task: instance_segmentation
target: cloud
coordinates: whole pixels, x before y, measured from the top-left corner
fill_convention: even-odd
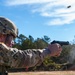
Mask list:
[[[40,3],[44,3],[52,1],[53,0],[11,0],[11,3],[10,0],[7,0],[6,4],[13,6],[11,5],[16,5],[29,4],[33,4]]]
[[[75,4],[74,6],[75,1],[69,0],[62,0],[64,1],[61,0],[60,1],[56,1],[52,3],[48,3],[41,7],[36,10],[34,8],[35,12],[39,12],[41,16],[47,17],[50,18],[50,20],[45,24],[52,25],[59,25],[70,24],[74,22],[75,18]],[[71,7],[69,8],[66,7],[68,6],[71,5]],[[52,18],[53,19],[51,19],[51,18]]]
[[[38,12],[41,16],[45,17],[49,17],[47,18],[50,19],[46,24],[51,25],[59,25],[70,24],[74,22],[75,18],[75,0],[10,0],[12,1],[8,0],[7,0],[6,4],[10,6],[18,5],[29,4],[33,5],[34,7],[35,8],[31,8],[33,13],[34,13]],[[70,6],[72,7],[68,8],[66,7],[70,5]]]

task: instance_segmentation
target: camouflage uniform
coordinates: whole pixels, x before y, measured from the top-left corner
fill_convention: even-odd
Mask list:
[[[48,48],[44,49],[39,50],[41,49],[29,49],[22,51],[23,50],[19,50],[15,48],[9,48],[8,50],[4,48],[1,50],[0,51],[0,64],[8,66],[18,68],[16,67],[21,68],[23,68],[35,66],[40,65],[44,59],[44,58],[50,54],[50,50],[46,49]]]

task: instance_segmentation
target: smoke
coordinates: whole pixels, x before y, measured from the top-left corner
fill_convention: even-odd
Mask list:
[[[75,64],[75,47],[72,47],[72,48],[69,55],[69,63],[73,64],[74,62]]]

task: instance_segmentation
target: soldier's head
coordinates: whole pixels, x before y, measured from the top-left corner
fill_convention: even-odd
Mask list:
[[[18,35],[18,30],[15,24],[10,20],[4,17],[0,17],[0,42],[4,42],[6,45],[11,47],[13,39],[15,39]]]

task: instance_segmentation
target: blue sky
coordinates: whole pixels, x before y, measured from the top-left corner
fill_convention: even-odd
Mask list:
[[[0,0],[0,16],[3,16],[10,19],[11,20],[15,23],[19,30],[19,34],[25,34],[23,35],[28,36],[30,35],[34,37],[32,38],[36,38],[35,39],[39,37],[40,38],[41,38],[45,35],[49,36],[51,39],[52,40],[57,40],[68,41],[72,41],[74,39],[75,31],[75,1],[73,0]],[[69,8],[66,7],[68,6],[71,5],[71,7]]]

